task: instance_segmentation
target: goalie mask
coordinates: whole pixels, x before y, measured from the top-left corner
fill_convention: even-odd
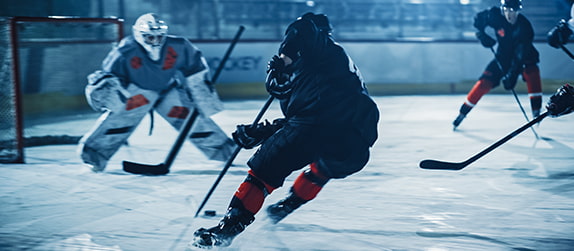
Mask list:
[[[136,21],[132,28],[133,35],[136,41],[147,51],[150,58],[155,61],[159,60],[162,47],[165,42],[167,34],[168,27],[163,20],[159,19],[159,17],[152,13],[148,13],[139,17]]]

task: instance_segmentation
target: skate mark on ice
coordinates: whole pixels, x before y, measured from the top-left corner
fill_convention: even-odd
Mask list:
[[[297,232],[321,232],[343,234],[351,234],[372,235],[389,236],[393,236],[410,235],[412,232],[391,231],[373,230],[359,229],[339,228],[335,229],[313,224],[294,224],[278,223],[276,227],[275,226],[276,231]]]
[[[122,249],[117,245],[110,246],[100,245],[94,242],[92,238],[92,235],[88,234],[81,234],[53,243],[43,246],[39,249],[44,250],[51,250],[74,251],[91,250],[108,251],[122,251]]]
[[[422,237],[433,238],[455,238],[460,237],[476,239],[485,241],[505,246],[507,246],[513,250],[530,251],[534,251],[534,249],[525,248],[519,247],[515,247],[511,244],[506,242],[489,237],[476,234],[469,233],[463,232],[450,232],[452,233],[444,232],[419,231],[417,231],[416,234]]]
[[[179,250],[177,249],[179,245],[182,241],[186,241],[184,239],[187,233],[191,226],[191,224],[186,224],[186,225],[179,235],[178,236],[174,241],[170,248],[167,250],[172,251]]]

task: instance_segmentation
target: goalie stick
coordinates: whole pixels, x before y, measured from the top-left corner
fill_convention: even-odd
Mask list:
[[[189,133],[193,124],[199,115],[200,115],[198,109],[194,109],[194,111],[187,117],[182,126],[174,144],[172,146],[164,162],[156,165],[151,165],[126,161],[122,161],[123,169],[124,171],[135,174],[152,175],[164,175],[168,173],[171,166]],[[245,29],[244,26],[240,26],[237,32],[220,63],[213,76],[211,82],[214,85],[231,53],[238,41],[241,35]]]
[[[462,162],[448,162],[428,159],[424,160],[419,163],[419,167],[423,169],[448,170],[460,170],[482,157],[514,137],[535,124],[541,121],[548,115],[548,111],[547,111],[531,121],[496,142],[487,148],[477,154]]]

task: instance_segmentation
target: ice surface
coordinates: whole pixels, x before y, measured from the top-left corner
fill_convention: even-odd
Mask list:
[[[257,221],[235,240],[229,250],[559,250],[574,250],[574,115],[545,119],[534,129],[547,140],[536,140],[532,132],[527,130],[461,171],[422,170],[417,166],[421,159],[433,159],[452,161],[463,161],[524,124],[525,120],[511,94],[485,96],[454,133],[451,125],[465,96],[400,96],[375,98],[381,112],[380,137],[373,148],[370,162],[364,170],[346,179],[330,181],[316,199],[304,206],[277,225],[265,224],[263,212],[256,216]],[[128,160],[157,165],[163,161],[177,134],[161,119],[157,118],[153,136],[147,136],[150,121],[146,118],[125,146],[114,156],[105,172],[97,174],[82,166],[74,145],[49,146],[26,148],[27,164],[0,164],[0,250],[135,250],[184,250],[196,228],[214,226],[224,211],[234,191],[247,174],[245,163],[254,150],[242,150],[204,209],[217,211],[217,217],[192,217],[223,166],[222,162],[208,161],[193,145],[186,142],[169,175],[154,177],[133,175],[121,171],[121,160]],[[250,123],[263,104],[263,100],[225,102],[226,110],[213,117],[225,131],[232,132],[236,124]],[[84,119],[34,126],[34,130],[81,135],[96,121],[93,115]],[[284,186],[268,197],[266,205],[282,198],[298,173],[294,173]],[[275,102],[265,117],[271,120],[281,115]],[[526,110],[530,111],[527,95],[520,95]]]

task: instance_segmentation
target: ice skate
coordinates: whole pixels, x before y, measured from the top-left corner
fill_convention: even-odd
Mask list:
[[[457,117],[453,122],[453,130],[457,130],[456,129],[464,119],[467,116],[461,113],[457,116]]]
[[[269,206],[267,209],[268,216],[270,221],[274,224],[278,223],[280,221],[284,218],[302,205],[307,202],[293,194],[290,194],[288,197],[274,204]]]
[[[201,228],[195,231],[193,240],[187,245],[203,249],[210,249],[216,247],[225,247],[229,246],[234,238],[240,233],[245,230],[246,227],[254,221],[254,217],[253,214],[247,211],[236,208],[231,208],[224,217],[218,224],[218,225],[207,229]]]

